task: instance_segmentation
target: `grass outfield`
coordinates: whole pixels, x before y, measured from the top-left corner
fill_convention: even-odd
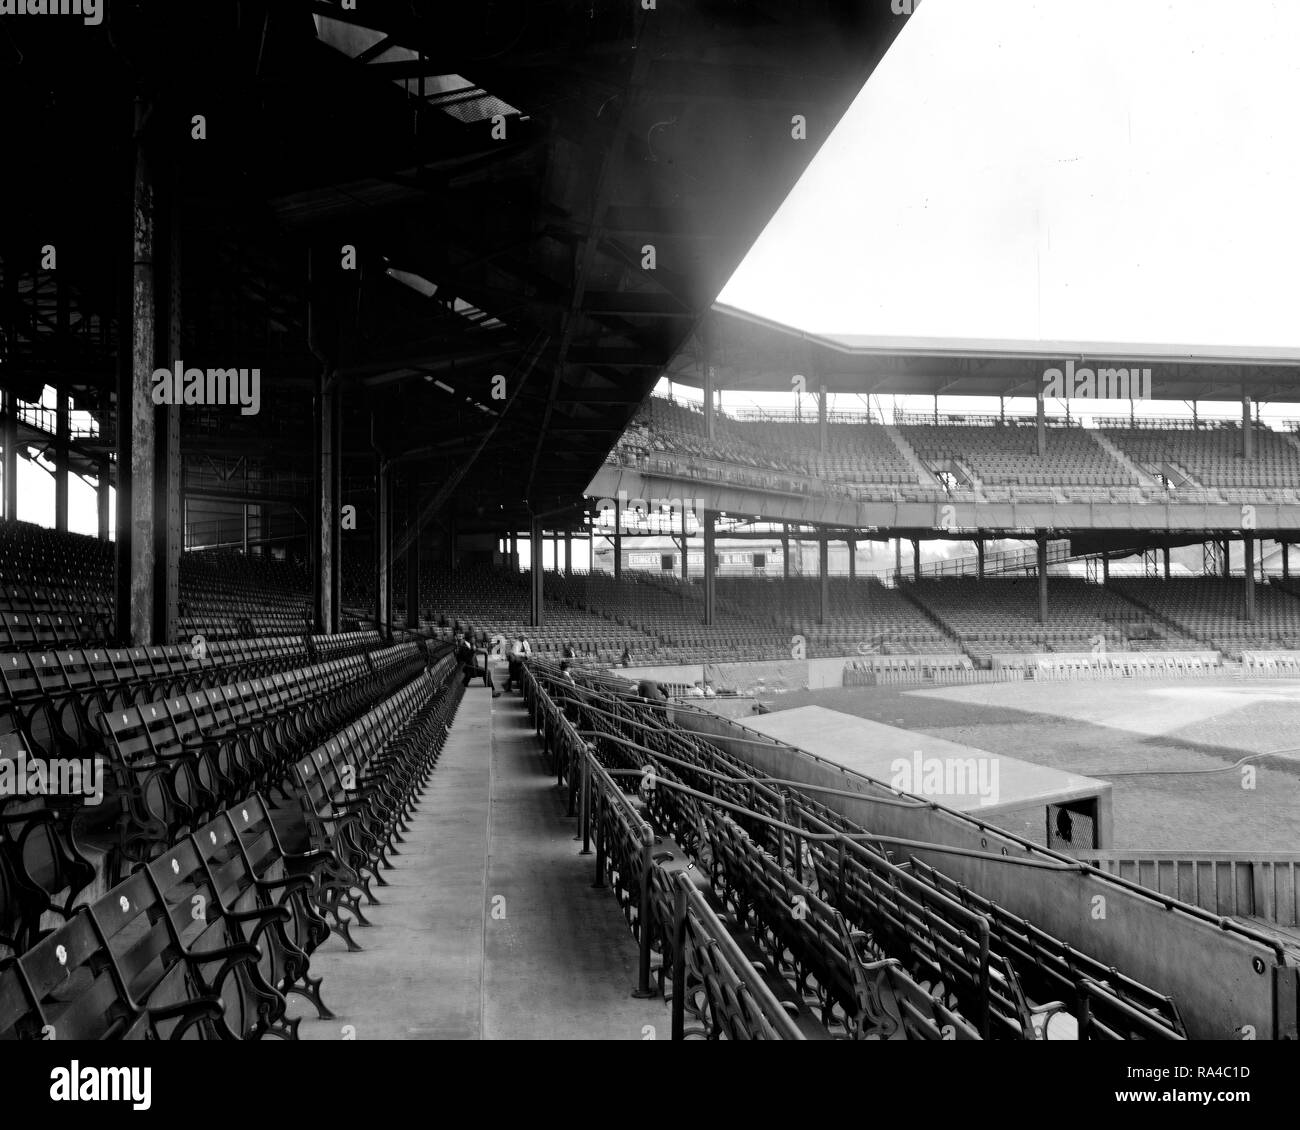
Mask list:
[[[1300,681],[1144,681],[1136,682],[1042,682],[986,684],[924,689],[881,687],[802,692],[779,696],[773,710],[813,704],[1054,768],[1112,781],[1115,848],[1257,851],[1300,851],[1300,748],[1300,705]],[[1042,809],[1001,815],[991,822],[1041,844],[1046,839]],[[1233,764],[1252,754],[1267,754],[1246,763],[1255,770],[1254,789],[1245,788],[1243,770]],[[1126,776],[1134,770],[1157,770],[1159,775]]]

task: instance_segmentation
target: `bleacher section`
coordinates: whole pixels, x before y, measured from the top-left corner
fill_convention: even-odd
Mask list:
[[[1241,579],[1195,577],[1160,580],[1135,578],[1111,581],[1116,591],[1190,637],[1225,653],[1230,658],[1239,660],[1242,650],[1294,649],[1300,645],[1300,600],[1280,586],[1255,584],[1256,619],[1252,622],[1245,619],[1243,584]]]
[[[326,1018],[319,980],[310,975],[310,954],[333,930],[355,949],[349,927],[366,922],[363,909],[417,790],[434,766],[462,690],[449,649],[414,642],[376,648],[376,636],[212,643],[202,654],[176,646],[116,651],[85,649],[0,656],[5,698],[0,754],[6,776],[39,770],[63,787],[0,793],[0,1039],[296,1039],[298,1021],[286,1018],[286,995],[301,994]],[[104,771],[100,796],[88,788],[99,772]]]
[[[739,420],[717,412],[713,440],[707,438],[702,411],[655,397],[644,406],[609,458],[635,466],[659,458],[707,459],[724,467],[699,469],[701,474],[787,493],[846,493],[854,497],[941,501],[976,497],[1102,502],[1222,500],[1296,502],[1300,477],[1300,449],[1293,434],[1254,426],[1252,459],[1243,459],[1241,425],[1223,421],[1149,420],[1126,427],[1110,420],[1091,427],[1053,417],[1046,428],[1044,454],[1038,454],[1036,422],[1031,418],[943,417],[930,422],[919,416],[902,416],[891,430],[864,415],[860,423],[829,422],[825,451],[816,422]]]
[[[545,574],[544,626],[528,627],[528,576],[482,566],[452,571],[426,571],[422,581],[422,602],[437,614],[426,626],[447,640],[457,627],[472,629],[479,643],[526,634],[536,655],[558,657],[569,643],[581,657],[605,664],[618,663],[626,647],[632,666],[789,659],[800,642],[806,658],[929,656],[929,666],[942,666],[942,657],[969,657],[984,666],[995,653],[1074,653],[1220,650],[1234,660],[1245,650],[1300,647],[1300,601],[1281,584],[1257,586],[1257,622],[1241,620],[1241,580],[1113,580],[1108,586],[1062,575],[1050,577],[1047,621],[1040,624],[1037,580],[1033,577],[946,577],[904,580],[892,588],[873,578],[829,578],[827,623],[817,624],[821,583],[816,579],[716,579],[716,624],[704,627],[702,586],[672,576],[627,570],[619,581],[608,574]]]
[[[962,647],[974,657],[1009,651],[1057,651],[1136,650],[1159,647],[1192,648],[1199,646],[1169,624],[1129,602],[1112,589],[1075,578],[1051,577],[1049,584],[1048,619],[1040,624],[1037,578],[985,578],[953,577],[904,582],[901,592],[961,641]]]
[[[948,424],[902,425],[898,430],[925,464],[933,469],[948,471],[959,466],[982,485],[1051,487],[1058,485],[1099,488],[1128,487],[1138,485],[1129,473],[1082,428],[1054,426],[1045,430],[1045,453],[1038,455],[1036,428],[1032,423],[957,425]]]
[[[115,636],[113,609],[114,544],[82,535],[56,532],[22,522],[0,521],[0,650],[24,650],[36,647],[110,642]],[[177,641],[189,641],[196,634],[213,641],[307,632],[312,589],[304,570],[298,565],[228,552],[192,552],[180,558]]]
[[[1014,917],[918,859],[898,859],[863,837],[865,830],[796,788],[768,785],[749,764],[725,753],[627,691],[584,674],[575,687],[541,664],[525,678],[525,698],[553,765],[573,796],[582,781],[593,799],[582,807],[596,840],[598,874],[613,890],[641,946],[640,990],[672,991],[675,1038],[934,1039],[1185,1039],[1187,1034],[1176,1001],[1030,923]],[[726,992],[737,983],[752,987],[748,997]],[[772,1007],[773,1000],[786,1013],[782,1024]],[[721,953],[726,968],[711,976]]]
[[[1293,499],[1300,482],[1300,449],[1284,435],[1263,427],[1253,428],[1253,459],[1242,459],[1242,432],[1239,424],[1191,427],[1180,421],[1162,421],[1159,427],[1105,428],[1104,435],[1138,465],[1154,477],[1168,480],[1176,487],[1189,475],[1191,487],[1238,489],[1247,488],[1269,492],[1279,491],[1278,500]]]
[[[561,576],[548,573],[544,578],[545,606],[543,627],[529,627],[529,576],[486,566],[468,566],[453,570],[422,570],[419,601],[432,617],[428,624],[447,639],[457,627],[471,630],[477,642],[487,644],[493,636],[503,636],[508,641],[521,634],[527,636],[535,654],[559,656],[569,643],[579,654],[611,663],[619,659],[626,647],[632,656],[642,659],[659,654],[661,639],[605,609],[603,614],[583,608]]]
[[[804,636],[809,656],[870,654],[893,655],[959,652],[955,639],[898,592],[873,579],[830,578],[827,624],[817,625],[820,582],[814,579],[768,580],[716,580],[717,593],[732,605],[751,609],[751,615],[763,615],[782,628],[784,650],[788,654],[791,635]]]

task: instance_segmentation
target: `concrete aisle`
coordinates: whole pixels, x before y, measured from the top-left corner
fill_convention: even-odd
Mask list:
[[[629,995],[635,983],[637,948],[610,890],[592,890],[593,857],[581,857],[573,837],[576,821],[564,817],[563,798],[546,770],[520,698],[511,694],[494,700],[477,685],[466,692],[449,739],[386,886],[375,890],[383,905],[364,910],[374,926],[352,930],[364,953],[349,953],[335,936],[312,956],[312,973],[324,978],[321,992],[338,1019],[322,1022],[307,1003],[291,997],[290,1015],[303,1016],[302,1039],[644,1039],[649,1024],[658,1038],[668,1038],[669,1010],[661,1000],[637,1001]]]

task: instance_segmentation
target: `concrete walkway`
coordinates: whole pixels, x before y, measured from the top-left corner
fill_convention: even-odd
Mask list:
[[[333,936],[312,957],[312,974],[323,977],[322,996],[338,1019],[323,1022],[306,1002],[290,997],[290,1014],[304,1017],[299,1034],[304,1039],[630,1039],[669,1038],[669,1010],[662,1000],[633,1000],[637,947],[610,891],[591,889],[595,857],[578,855],[574,819],[564,817],[564,799],[546,768],[520,699],[512,694],[493,700],[485,687],[467,690],[444,751],[388,879],[390,886],[374,889],[383,904],[364,910],[374,926],[352,930],[364,953],[351,953]]]

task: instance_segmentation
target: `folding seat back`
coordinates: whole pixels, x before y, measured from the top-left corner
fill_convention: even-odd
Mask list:
[[[112,957],[90,914],[83,909],[64,925],[24,954],[17,963],[25,987],[26,1009],[18,1023],[31,1038],[67,1041],[152,1038],[147,1015],[127,995]]]

